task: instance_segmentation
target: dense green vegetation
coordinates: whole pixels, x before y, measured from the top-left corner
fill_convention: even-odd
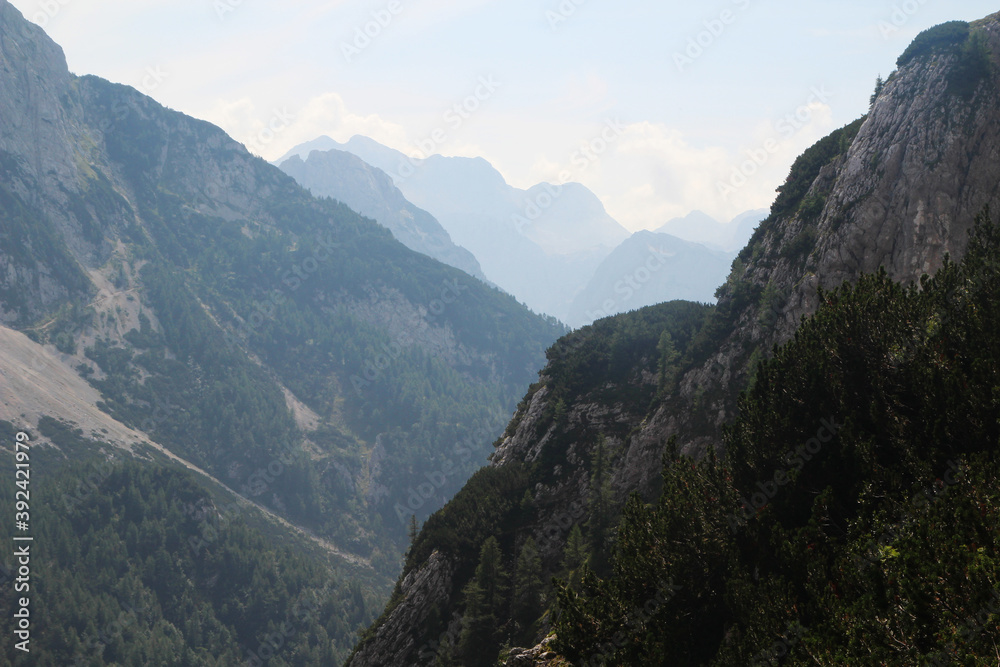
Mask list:
[[[507,294],[402,246],[387,230],[334,201],[315,199],[279,170],[252,155],[214,126],[166,109],[137,91],[93,77],[72,78],[62,97],[67,145],[38,148],[72,156],[79,182],[39,185],[17,159],[0,152],[0,263],[6,271],[0,306],[29,337],[82,357],[72,364],[103,395],[100,408],[208,472],[232,490],[371,563],[375,573],[348,571],[333,600],[313,626],[285,643],[280,664],[331,664],[342,659],[356,629],[371,622],[371,600],[383,600],[399,570],[410,519],[424,520],[486,462],[491,445],[544,360],[544,351],[566,328],[554,320],[533,314]],[[107,664],[149,664],[151,654],[176,656],[177,664],[235,664],[257,636],[266,635],[318,576],[327,554],[278,552],[270,545],[288,536],[263,520],[245,527],[234,521],[213,577],[234,566],[230,588],[198,592],[202,563],[175,547],[202,524],[177,517],[172,495],[178,483],[141,467],[163,464],[163,456],[140,448],[145,459],[124,478],[100,479],[69,517],[48,505],[40,516],[52,526],[53,559],[43,566],[67,586],[60,602],[45,588],[52,628],[41,629],[39,642],[51,643],[51,664],[64,664],[94,613],[98,624],[113,611],[111,574],[133,573],[152,593],[129,583],[126,593],[157,600],[141,630],[104,652]],[[59,447],[46,455],[61,466],[90,456],[115,457],[112,449],[57,414],[38,423],[39,432]],[[91,558],[77,574],[63,554]],[[243,605],[273,606],[267,618]],[[119,292],[108,301],[104,278]],[[276,577],[287,590],[269,591]],[[77,488],[68,472],[61,483]]]
[[[99,339],[83,351],[92,363],[80,369],[105,397],[102,407],[123,422],[144,431],[244,494],[374,560],[389,576],[395,575],[410,515],[423,519],[443,504],[486,459],[490,445],[543,360],[543,349],[565,330],[555,321],[533,315],[506,294],[403,247],[383,228],[330,200],[316,200],[280,171],[249,155],[216,128],[164,109],[129,88],[86,76],[76,86],[82,104],[129,189],[129,201],[118,195],[100,168],[86,167],[82,192],[68,192],[71,215],[81,223],[83,239],[102,249],[112,237],[126,241],[133,277],[119,264],[114,279],[120,288],[132,281],[141,304],[140,326],[125,334],[125,340]],[[89,325],[113,326],[113,313],[99,314],[74,301],[63,306],[35,337],[56,343],[65,353],[76,350],[76,337]],[[316,430],[302,433],[288,408],[282,384],[321,418]],[[200,177],[207,165],[221,173],[236,164],[247,181],[219,186]],[[58,269],[58,248],[28,243]],[[36,219],[38,230],[51,227]]]
[[[918,287],[900,287],[881,272],[822,296],[823,306],[759,371],[753,387],[742,397],[739,417],[726,431],[727,457],[697,461],[674,457],[665,462],[663,495],[653,507],[633,496],[623,511],[611,577],[584,576],[580,586],[559,585],[556,630],[558,650],[575,662],[618,665],[789,664],[993,664],[1000,635],[1000,493],[996,481],[1000,476],[1000,390],[1000,229],[981,218],[962,264],[949,264]]]
[[[934,54],[955,54],[958,60],[948,73],[948,89],[950,93],[970,98],[980,83],[986,79],[992,68],[989,52],[984,34],[978,30],[973,30],[968,22],[961,21],[950,21],[920,32],[897,60],[897,67],[903,67],[916,59]]]
[[[820,170],[847,151],[865,119],[863,117],[835,131],[817,142],[796,159],[785,182],[777,190],[779,194],[772,205],[769,219],[761,223],[747,247],[751,249],[755,241],[769,226],[768,221],[793,214],[797,211],[805,218],[812,222],[822,209],[822,202],[815,199],[807,199],[806,195],[819,174]],[[747,250],[741,251],[741,259]]]
[[[896,63],[897,67],[902,67],[917,58],[939,52],[953,51],[959,46],[965,43],[970,33],[969,23],[962,21],[950,21],[925,30],[919,33],[899,57]]]
[[[970,99],[982,82],[992,82],[990,75],[994,67],[987,44],[985,35],[980,31],[973,31],[959,49],[957,62],[949,74],[948,83],[949,93]]]
[[[638,421],[656,396],[671,392],[690,344],[714,308],[687,302],[670,302],[607,318],[562,337],[548,352],[549,362],[538,383],[532,386],[521,405],[522,409],[543,386],[549,393],[546,410],[539,422],[549,430],[550,444],[532,465],[511,464],[479,470],[444,508],[430,516],[409,550],[401,579],[438,550],[460,564],[452,581],[461,611],[460,632],[449,641],[427,647],[421,659],[443,665],[492,665],[501,646],[530,643],[542,624],[542,617],[552,598],[552,587],[542,576],[541,544],[517,534],[526,525],[550,523],[545,506],[537,505],[530,492],[538,483],[551,483],[554,467],[564,463],[570,444],[591,438],[585,426],[568,421],[566,403],[580,401],[611,402]],[[610,495],[608,453],[603,443],[596,443],[596,455],[586,463],[593,493],[575,519],[575,540],[558,572],[568,577],[580,572],[584,563],[603,571],[616,518]],[[452,620],[437,608],[412,633],[415,638],[438,637]],[[381,620],[389,614],[402,597],[398,589]],[[609,428],[606,436],[623,438],[628,432]],[[508,425],[508,434],[519,428],[517,420]],[[372,640],[371,630],[362,641]]]
[[[601,384],[610,383],[616,386],[615,397],[624,402],[631,402],[632,397],[621,396],[621,389],[628,389],[629,380],[644,359],[655,356],[664,336],[670,337],[674,351],[685,349],[700,329],[712,307],[696,303],[678,301],[634,311],[621,318],[605,318],[560,339],[546,353],[549,362],[544,371],[552,394],[556,401],[569,399],[599,390]],[[661,367],[661,372],[666,374],[669,368]]]
[[[20,654],[8,636],[0,665],[246,665],[339,665],[353,644],[357,630],[367,624],[380,601],[365,592],[360,579],[348,582],[297,541],[262,532],[255,514],[226,494],[213,494],[195,483],[193,474],[145,462],[110,463],[100,458],[87,465],[31,477],[33,541],[28,592],[32,622],[31,655]],[[8,591],[14,575],[9,551],[3,558],[0,578]],[[0,595],[0,614],[9,619],[14,611],[14,595]],[[13,493],[0,495],[0,512],[14,517]],[[35,471],[42,470],[35,456],[47,448],[32,448]],[[3,456],[6,468],[13,469],[12,455]],[[12,526],[6,525],[3,536],[9,544]]]

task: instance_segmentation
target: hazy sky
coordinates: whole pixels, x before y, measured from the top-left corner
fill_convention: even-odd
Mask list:
[[[652,228],[697,208],[724,220],[748,208],[768,207],[795,157],[818,138],[864,114],[877,74],[889,75],[899,54],[919,31],[947,20],[980,18],[998,9],[986,1],[728,0],[695,3],[658,0],[341,0],[318,2],[282,0],[11,0],[64,47],[72,72],[94,74],[139,88],[167,106],[216,123],[257,154],[273,160],[297,143],[325,134],[342,141],[361,133],[405,152],[486,157],[513,184],[523,188],[542,181],[581,181],[599,195],[612,215],[630,229]]]

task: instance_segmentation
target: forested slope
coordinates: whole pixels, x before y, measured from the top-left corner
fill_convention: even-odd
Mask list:
[[[316,198],[213,125],[165,108],[132,88],[69,73],[62,50],[6,1],[0,0],[0,324],[29,336],[62,371],[71,368],[101,393],[97,405],[138,441],[149,438],[208,474],[177,470],[179,482],[215,485],[209,478],[347,553],[342,585],[357,584],[367,601],[385,598],[399,569],[411,515],[423,519],[446,501],[479,466],[543,361],[545,348],[566,330],[555,321],[533,314],[507,294],[403,246],[383,227],[334,201]],[[50,464],[36,469],[42,485],[66,483],[83,455],[137,465],[152,497],[174,483],[159,476],[164,457],[129,451],[134,441],[70,423],[54,429],[86,399],[66,384],[39,398],[31,424],[12,405],[0,404],[0,418],[33,435]],[[342,655],[370,612],[348,604],[332,622],[318,655]],[[301,533],[262,519],[235,549],[255,544],[272,547]],[[125,569],[130,554],[119,549],[92,568],[66,572],[80,585]],[[78,536],[117,529],[115,512],[76,514]],[[179,559],[177,572],[190,574],[190,564],[170,540],[135,552],[146,557]],[[205,602],[227,628],[262,630],[265,626],[221,612],[221,596]],[[157,506],[154,520],[168,533],[189,531],[176,512]],[[233,642],[185,634],[185,645],[206,655]],[[17,358],[8,372],[45,374],[45,365]],[[269,597],[266,580],[250,579],[240,595]],[[59,499],[42,493],[37,510],[59,516]],[[306,553],[288,568],[330,567]],[[111,480],[94,490],[95,502],[119,492]],[[169,605],[174,591],[159,590],[156,604]],[[279,616],[294,595],[273,599]],[[215,488],[223,506],[234,499]],[[71,657],[54,649],[57,663]],[[359,574],[348,564],[367,563]]]

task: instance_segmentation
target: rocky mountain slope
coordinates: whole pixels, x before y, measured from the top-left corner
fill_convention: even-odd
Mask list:
[[[384,228],[339,203],[313,197],[284,173],[248,152],[217,127],[165,108],[132,88],[69,72],[61,49],[5,0],[0,0],[0,322],[7,345],[0,357],[0,419],[6,427],[38,431],[54,471],[88,456],[115,456],[113,447],[153,442],[228,489],[364,565],[357,599],[382,597],[396,574],[411,515],[422,518],[441,505],[481,463],[562,326],[533,314],[501,291],[403,246]],[[360,616],[338,616],[336,655],[343,650]],[[164,462],[140,446],[142,463]]]
[[[304,158],[296,155],[280,163],[280,168],[316,196],[330,197],[344,203],[353,210],[375,220],[390,230],[397,239],[409,248],[462,270],[475,277],[486,280],[477,260],[470,252],[454,244],[447,232],[431,215],[408,202],[394,185],[391,178],[382,170],[369,165],[353,154],[334,149],[327,151],[314,151]]]
[[[620,506],[633,491],[651,500],[661,491],[664,455],[701,454],[721,447],[721,427],[735,417],[739,392],[749,385],[759,361],[794,334],[802,317],[816,311],[820,293],[884,266],[891,279],[908,285],[941,268],[946,256],[963,257],[975,216],[987,204],[997,211],[1000,177],[996,159],[1000,146],[1000,68],[1000,17],[993,16],[968,26],[951,26],[922,33],[899,61],[898,68],[879,91],[869,114],[817,143],[796,161],[768,216],[732,265],[728,281],[718,290],[719,305],[706,314],[669,313],[658,307],[612,318],[567,336],[549,352],[550,361],[496,446],[491,471],[473,479],[451,504],[428,521],[411,553],[392,603],[353,654],[350,665],[432,664],[434,656],[452,656],[463,647],[462,631],[450,622],[479,619],[480,610],[469,616],[474,566],[486,562],[486,542],[492,534],[519,564],[531,538],[540,557],[542,580],[564,569],[568,551],[578,551],[576,528],[583,528],[589,544],[605,545],[609,506]],[[448,538],[449,522],[470,521],[464,509],[478,496],[488,498],[524,494],[522,503],[510,502],[496,514],[463,526],[471,544]],[[513,616],[501,616],[510,641],[530,643],[546,634],[544,621],[538,630],[515,625]],[[632,343],[636,356],[631,366],[608,368],[598,360],[617,358],[612,349]],[[592,566],[600,571],[603,550],[590,553]],[[428,618],[417,626],[401,621]]]

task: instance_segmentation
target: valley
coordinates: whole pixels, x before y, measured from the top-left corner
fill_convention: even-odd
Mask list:
[[[31,605],[13,595],[17,552],[0,552],[0,612],[12,619],[30,607],[31,656],[8,627],[0,664],[525,667],[531,665],[994,664],[998,658],[1000,374],[1000,170],[1000,14],[918,30],[856,120],[827,128],[793,160],[767,210],[751,197],[674,217],[654,203],[683,170],[721,171],[720,150],[649,139],[650,123],[601,125],[615,136],[565,179],[541,150],[513,177],[482,156],[472,140],[457,154],[409,154],[380,141],[399,127],[338,109],[358,129],[327,135],[283,112],[278,146],[242,143],[218,126],[102,76],[74,73],[63,49],[38,20],[0,0],[0,458],[13,471],[22,438],[31,442]],[[666,143],[692,162],[660,179],[621,190],[615,164]],[[355,62],[378,61],[423,9],[399,7]],[[483,74],[471,79],[490,89],[454,128],[479,126],[478,106],[503,105],[506,86]],[[8,483],[0,494],[0,514],[28,514],[28,502]],[[254,10],[233,7],[214,28],[238,31]],[[587,77],[565,99],[588,99],[605,84]],[[419,107],[418,95],[401,87],[385,95]],[[11,545],[29,524],[18,519],[2,532]],[[650,204],[645,227],[635,225],[636,201]],[[627,228],[608,210],[629,214]]]

